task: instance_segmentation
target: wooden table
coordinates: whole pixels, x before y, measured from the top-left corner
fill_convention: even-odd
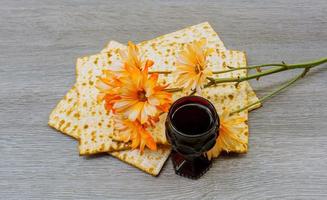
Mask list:
[[[76,141],[48,127],[47,122],[49,113],[73,84],[75,80],[75,61],[77,57],[99,52],[109,40],[115,40],[125,43],[129,40],[139,42],[195,24],[208,20],[220,35],[228,49],[247,51],[249,64],[256,64],[285,61],[289,63],[300,62],[327,56],[327,0],[271,1],[267,0],[217,1],[123,1],[96,1],[8,0],[0,0],[0,190],[0,199],[185,199],[327,199],[327,65],[311,72],[306,78],[266,103],[264,107],[250,114],[250,148],[247,155],[224,156],[216,160],[211,170],[202,178],[196,181],[175,176],[170,160],[157,178],[148,175],[111,157],[104,155],[87,158],[78,156]],[[288,72],[251,82],[257,93],[261,96],[292,76],[295,72]]]

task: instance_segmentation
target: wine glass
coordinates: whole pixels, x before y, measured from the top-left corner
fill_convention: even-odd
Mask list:
[[[169,142],[172,146],[172,158],[173,164],[176,174],[189,178],[196,179],[202,176],[210,167],[212,163],[204,154],[214,146],[219,133],[219,117],[214,107],[211,102],[204,98],[199,96],[185,96],[175,101],[170,108],[165,124],[166,128],[166,136]]]

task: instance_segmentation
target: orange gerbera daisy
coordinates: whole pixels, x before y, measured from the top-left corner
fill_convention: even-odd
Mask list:
[[[128,119],[124,119],[121,117],[116,117],[115,120],[115,127],[124,137],[125,142],[132,141],[132,145],[131,145],[133,149],[139,147],[141,152],[142,153],[146,145],[149,149],[153,150],[157,150],[157,147],[155,142],[151,134],[146,130],[146,126],[141,124],[137,121],[131,121]]]
[[[222,150],[229,152],[231,151],[236,152],[244,152],[247,148],[247,138],[244,133],[246,118],[235,115],[230,115],[228,112],[224,111],[220,117],[220,122],[219,135],[217,139],[216,138],[216,143],[214,147],[206,153],[206,154],[209,160],[210,159],[218,157]]]
[[[119,52],[121,57],[124,64],[124,66],[135,67],[140,70],[144,70],[147,67],[151,67],[154,63],[153,61],[146,59],[148,60],[142,60],[142,56],[140,55],[138,47],[132,42],[130,40],[128,43],[128,47],[127,52],[122,50]]]
[[[123,113],[125,117],[132,121],[138,120],[141,124],[148,123],[150,119],[156,117],[162,112],[168,112],[169,107],[172,101],[172,94],[163,90],[168,86],[162,86],[157,83],[158,79],[158,74],[151,74],[148,78],[148,68],[146,65],[143,71],[141,71],[134,67],[124,66],[128,75],[129,73],[128,79],[123,79],[123,83],[120,89],[120,99],[115,102],[113,106],[114,111],[118,113]]]
[[[141,71],[153,65],[153,61],[149,60],[142,60],[137,47],[134,43],[130,42],[129,41],[127,51],[121,51],[119,52],[122,58],[123,63],[120,67],[114,66],[110,66],[110,70],[103,70],[103,76],[98,79],[96,86],[99,91],[98,100],[100,101],[105,100],[105,106],[106,110],[113,110],[113,105],[120,97],[120,91],[121,86],[129,82],[131,74],[137,72],[137,74],[144,73]]]
[[[186,90],[195,90],[200,92],[204,85],[208,76],[212,75],[212,71],[208,68],[207,63],[207,58],[209,54],[213,52],[213,49],[209,48],[205,48],[206,43],[206,39],[202,39],[199,41],[195,41],[190,44],[187,44],[185,49],[179,53],[179,58],[176,63],[176,70],[174,74],[176,78],[176,83],[179,87],[183,87]]]

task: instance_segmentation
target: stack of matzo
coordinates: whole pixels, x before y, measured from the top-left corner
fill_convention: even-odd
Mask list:
[[[96,99],[98,92],[94,85],[97,79],[101,74],[103,69],[107,69],[120,63],[119,49],[126,50],[126,46],[112,40],[106,48],[102,50],[100,54],[79,58],[76,65],[77,77],[76,83],[59,103],[50,115],[49,121],[49,125],[63,133],[71,136],[79,141],[79,151],[80,155],[88,155],[105,152],[146,172],[153,175],[158,175],[162,167],[170,154],[170,148],[165,137],[164,128],[165,115],[162,115],[160,121],[151,131],[155,140],[159,146],[158,151],[151,151],[146,149],[142,155],[138,150],[130,150],[130,144],[123,142],[118,132],[114,130],[114,122],[112,116],[104,108],[103,103],[98,103]],[[209,66],[215,71],[226,70],[227,66],[236,67],[246,67],[246,58],[244,52],[227,50],[217,34],[207,22],[194,26],[147,41],[138,44],[139,51],[144,55],[144,59],[152,59],[155,63],[151,70],[174,70],[174,63],[179,52],[185,44],[205,37],[208,43],[207,47],[217,49],[209,58]],[[219,114],[227,107],[232,110],[243,107],[253,102],[258,100],[253,90],[247,82],[243,82],[237,87],[233,84],[226,84],[220,85],[210,88],[204,89],[202,96],[209,99],[216,107]],[[246,69],[220,75],[220,77],[227,77],[247,74]],[[165,83],[170,83],[173,88],[173,80],[171,75],[160,75],[159,80]],[[248,128],[246,125],[242,132],[242,136],[248,141]],[[237,152],[247,152],[247,144],[233,151]],[[174,100],[185,95],[181,92],[174,94]],[[247,119],[248,115],[247,110],[239,114]]]

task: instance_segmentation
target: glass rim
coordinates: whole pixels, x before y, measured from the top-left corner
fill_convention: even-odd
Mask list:
[[[175,132],[184,137],[192,138],[201,137],[206,135],[212,132],[213,129],[220,125],[220,121],[219,116],[213,104],[207,99],[203,97],[199,96],[185,96],[176,100],[171,106],[168,113],[168,116],[167,116],[170,123],[169,123],[171,127]],[[197,134],[187,134],[180,131],[175,127],[172,121],[172,117],[173,113],[176,109],[175,106],[182,101],[189,98],[194,98],[207,102],[210,106],[212,108],[209,108],[211,115],[212,113],[217,120],[214,120],[213,126],[209,129],[201,133]],[[204,106],[209,107],[206,105],[201,104],[201,102],[195,102],[193,103],[198,103]],[[174,108],[174,111],[173,110]]]

